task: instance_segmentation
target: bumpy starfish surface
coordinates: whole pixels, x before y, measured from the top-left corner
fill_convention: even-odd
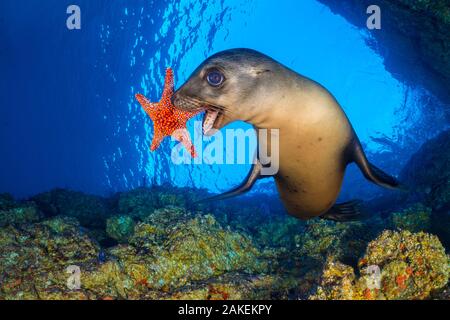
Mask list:
[[[157,149],[165,136],[172,136],[177,140],[181,142],[194,158],[197,155],[191,141],[189,133],[186,127],[186,122],[201,111],[191,112],[187,112],[176,109],[171,100],[174,90],[174,85],[173,72],[171,68],[167,68],[165,77],[165,81],[163,93],[161,99],[158,103],[151,103],[146,97],[141,94],[135,94],[136,98],[150,118],[152,119],[154,127],[154,135],[150,149],[153,151]]]

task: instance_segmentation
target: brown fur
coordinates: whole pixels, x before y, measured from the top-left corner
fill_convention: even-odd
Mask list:
[[[353,129],[341,107],[333,96],[321,85],[293,71],[261,53],[246,49],[227,50],[213,56],[200,65],[186,83],[176,92],[174,101],[176,106],[186,110],[198,109],[202,103],[220,109],[221,113],[214,126],[217,130],[234,120],[242,120],[253,124],[256,129],[264,128],[269,129],[278,128],[280,133],[279,146],[280,150],[279,171],[274,177],[282,201],[290,214],[302,219],[319,216],[328,211],[334,204],[339,194],[347,164],[354,160],[352,149],[356,144],[360,146]],[[205,73],[212,68],[220,69],[227,79],[220,88],[212,88],[204,81]],[[193,103],[194,100],[201,103]]]

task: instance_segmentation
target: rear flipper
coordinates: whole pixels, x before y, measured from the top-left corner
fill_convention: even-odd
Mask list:
[[[354,200],[342,203],[333,205],[327,212],[320,216],[320,218],[339,222],[343,222],[361,220],[367,218],[367,214],[363,210],[362,201],[358,200]]]
[[[404,188],[397,179],[386,173],[369,162],[367,159],[359,141],[357,139],[353,144],[353,158],[352,160],[356,163],[366,179],[378,185],[386,188],[397,189],[404,189]]]

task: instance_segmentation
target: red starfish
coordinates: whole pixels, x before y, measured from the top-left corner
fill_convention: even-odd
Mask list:
[[[174,85],[173,72],[171,68],[167,68],[165,78],[165,82],[163,92],[161,99],[158,103],[152,103],[144,96],[140,94],[134,95],[150,118],[152,119],[154,126],[154,137],[150,148],[152,152],[157,149],[165,136],[172,136],[183,144],[190,153],[192,157],[196,157],[197,155],[193,145],[192,144],[189,133],[186,127],[187,120],[188,120],[200,112],[187,112],[176,109],[171,100],[174,90]]]

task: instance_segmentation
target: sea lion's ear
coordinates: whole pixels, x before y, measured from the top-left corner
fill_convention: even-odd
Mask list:
[[[271,70],[267,68],[265,68],[255,67],[251,69],[251,73],[255,76],[259,76],[265,73],[267,73],[271,72]]]

